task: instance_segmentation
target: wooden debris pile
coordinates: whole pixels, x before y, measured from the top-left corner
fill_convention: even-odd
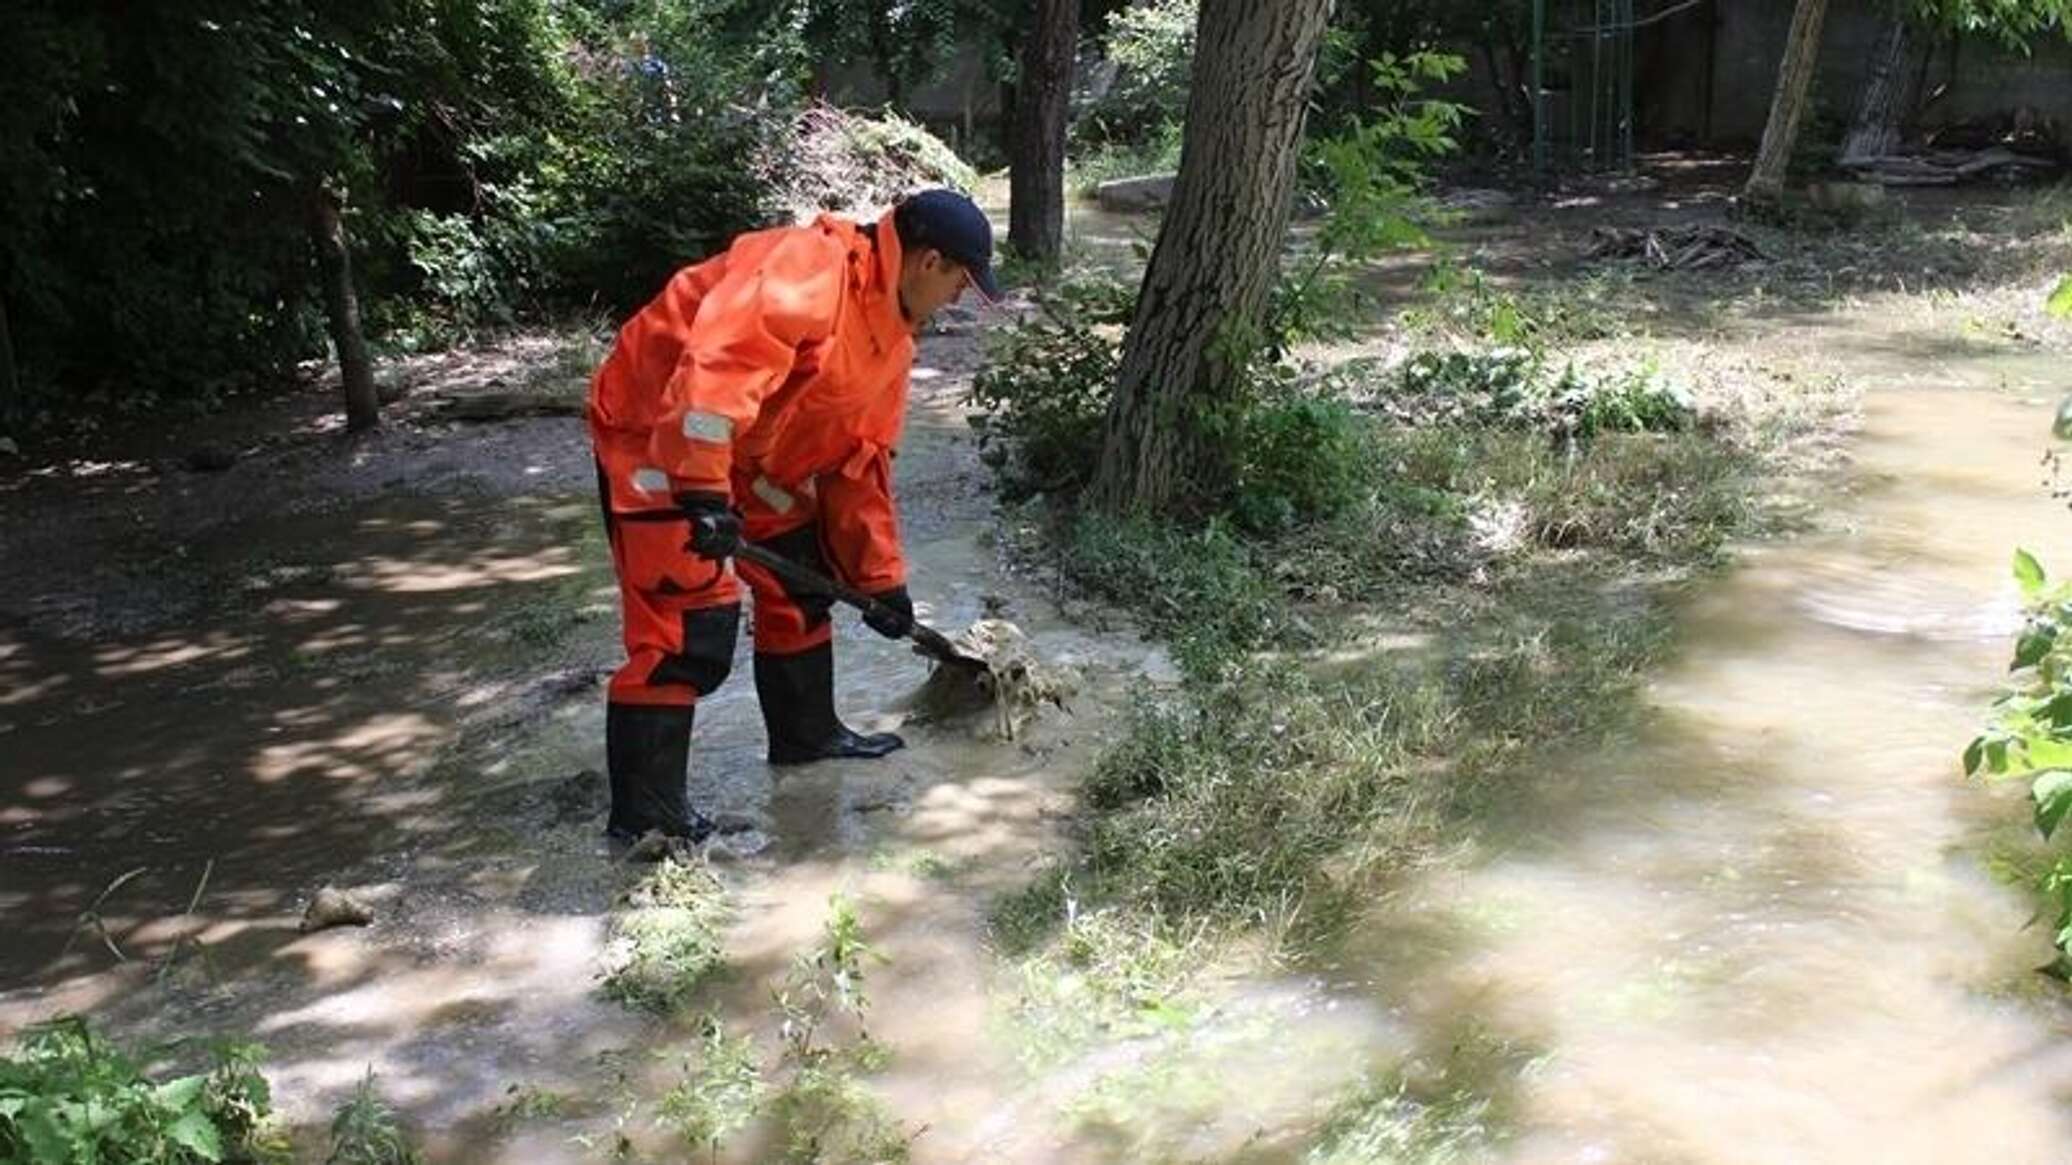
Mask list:
[[[1723,226],[1703,224],[1653,228],[1600,227],[1593,230],[1587,258],[1599,261],[1641,261],[1654,268],[1668,270],[1723,269],[1768,260],[1756,243],[1745,235]]]
[[[1854,172],[1859,179],[1887,186],[1939,186],[1979,180],[2023,181],[2047,174],[2061,167],[2055,159],[2014,152],[2001,146],[1975,150],[1939,150],[1915,154],[1844,158],[1841,166]]]

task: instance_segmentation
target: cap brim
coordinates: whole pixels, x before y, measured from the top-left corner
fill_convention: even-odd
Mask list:
[[[971,283],[983,300],[989,304],[996,304],[1001,301],[1002,294],[994,273],[989,265],[967,267],[970,274]]]

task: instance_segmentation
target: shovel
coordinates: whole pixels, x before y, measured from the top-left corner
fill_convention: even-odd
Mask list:
[[[835,598],[865,614],[882,618],[893,616],[893,612],[882,603],[826,575],[795,562],[754,543],[742,541],[736,551],[736,557],[760,566],[783,579],[801,586],[832,594]],[[921,653],[944,665],[987,674],[990,670],[986,661],[960,653],[949,639],[934,629],[915,621],[907,635]]]

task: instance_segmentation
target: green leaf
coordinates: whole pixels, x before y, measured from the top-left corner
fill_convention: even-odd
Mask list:
[[[208,1162],[219,1162],[224,1158],[221,1134],[208,1116],[200,1111],[190,1110],[166,1127],[165,1134],[169,1140]]]
[[[199,1075],[189,1075],[158,1085],[155,1090],[155,1100],[170,1109],[181,1110],[195,1107],[206,1085],[206,1077]]]
[[[1966,776],[1976,775],[1983,760],[1983,753],[1985,742],[1984,736],[1973,739],[1964,751],[1963,756],[1963,766]]]
[[[2072,274],[2064,277],[2046,302],[2044,310],[2050,315],[2059,319],[2072,319]]]
[[[2072,773],[2065,770],[2049,770],[2038,775],[2032,787],[2032,796],[2035,802],[2035,819],[2037,827],[2046,839],[2050,838],[2067,813],[2072,810]]]
[[[2056,626],[2048,624],[2040,624],[2032,622],[2018,638],[2015,655],[2009,667],[2011,671],[2034,666],[2042,661],[2050,652],[2055,645],[2058,635]]]
[[[2061,770],[2072,771],[2072,742],[2046,738],[2027,740],[2024,746],[2024,757],[2027,768],[2034,773],[2049,770]]]
[[[2033,599],[2041,592],[2046,580],[2045,572],[2039,561],[2025,549],[2016,549],[2013,566],[2015,577],[2020,584],[2025,598]]]

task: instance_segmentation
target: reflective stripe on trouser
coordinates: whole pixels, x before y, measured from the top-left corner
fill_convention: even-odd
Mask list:
[[[631,514],[606,514],[614,566],[619,584],[627,661],[611,677],[608,699],[619,704],[688,706],[717,689],[729,674],[738,638],[740,586],[725,566],[699,558],[688,550],[689,522],[674,511],[660,510]],[[758,652],[788,654],[810,650],[832,640],[831,595],[788,586],[761,568],[739,563],[735,567],[754,595],[754,638]],[[752,493],[742,499],[748,535],[757,542],[822,573],[828,571],[809,494],[800,496],[788,512],[779,512]]]

